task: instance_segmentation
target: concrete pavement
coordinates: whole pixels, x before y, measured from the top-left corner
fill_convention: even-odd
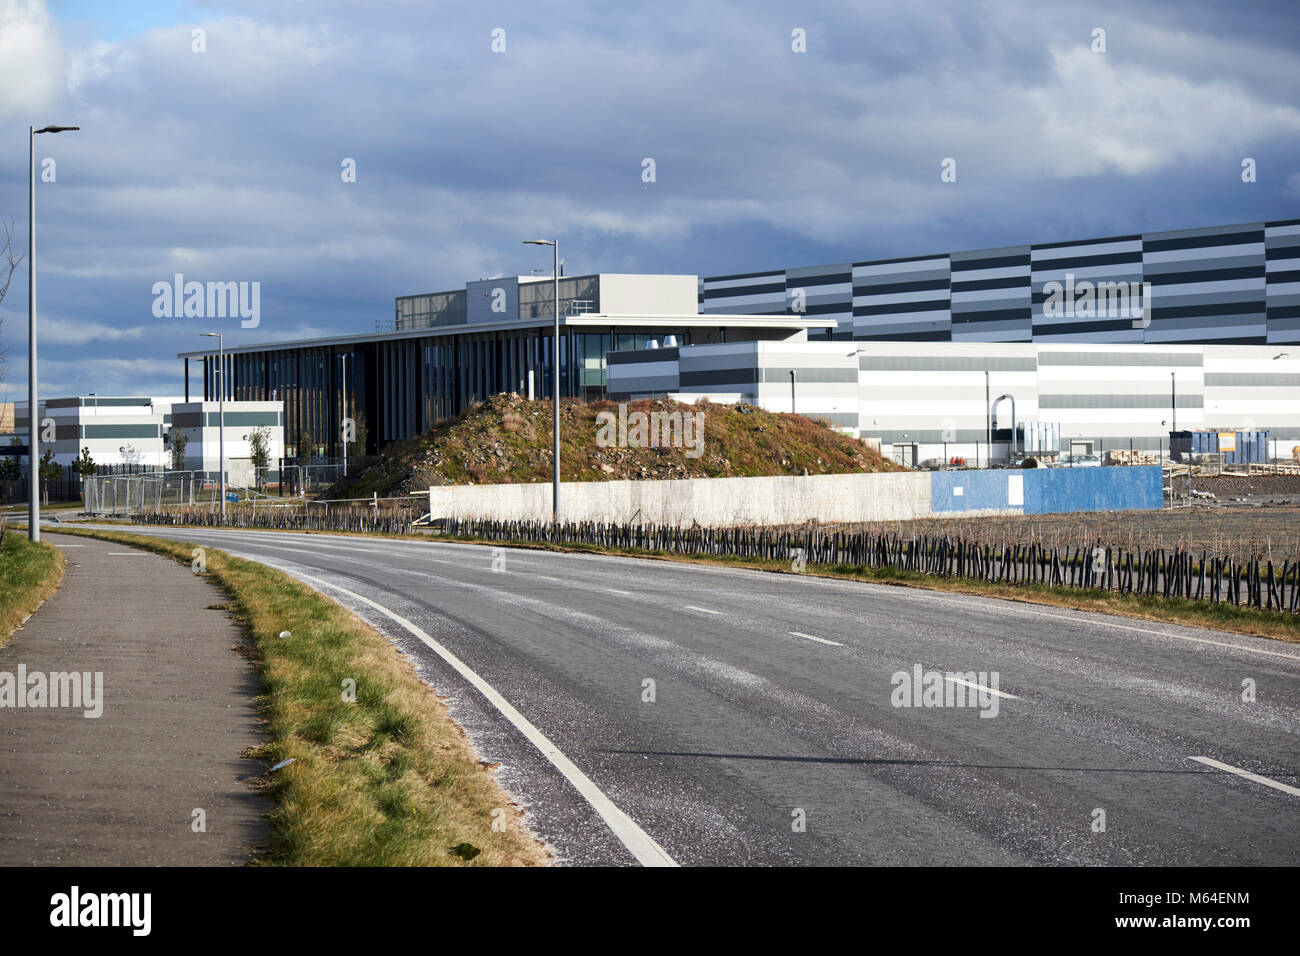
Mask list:
[[[63,550],[68,561],[62,586],[0,650],[0,677],[26,672],[29,703],[39,674],[78,673],[79,706],[7,707],[0,709],[0,865],[233,865],[248,861],[251,847],[267,836],[269,804],[247,782],[265,772],[261,763],[240,756],[246,748],[261,743],[251,698],[258,692],[255,674],[238,650],[243,634],[221,608],[227,599],[213,584],[170,559],[112,543],[46,531],[43,539]],[[61,703],[70,699],[74,683],[62,683]]]

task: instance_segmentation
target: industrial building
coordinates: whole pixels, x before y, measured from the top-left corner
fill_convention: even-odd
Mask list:
[[[38,433],[42,426],[49,429],[50,440],[40,439],[40,450],[53,449],[55,462],[67,466],[76,461],[85,447],[98,466],[163,469],[172,468],[171,440],[178,431],[186,435],[184,471],[219,472],[222,415],[219,401],[187,402],[175,397],[89,395],[47,399],[39,404]],[[278,402],[226,402],[224,411],[226,464],[231,483],[240,483],[241,475],[251,474],[249,436],[254,429],[266,428],[271,463],[278,463],[284,454],[283,412]],[[0,453],[27,454],[28,403],[15,403],[15,427],[13,435],[0,442]]]
[[[708,277],[700,279],[698,301],[700,313],[805,314],[835,320],[835,329],[819,334],[833,339],[878,341],[1250,344],[1300,344],[1300,219],[1294,219],[1006,247]],[[1091,284],[1091,301],[1059,301],[1050,294],[1052,282],[1064,288]],[[1135,286],[1142,300],[1137,310],[1131,296]],[[1121,292],[1129,296],[1123,306],[1116,300]]]
[[[598,274],[560,277],[561,393],[579,399],[672,394],[686,400],[741,401],[821,417],[910,463],[943,456],[986,461],[1020,450],[1065,454],[1128,447],[1156,450],[1175,428],[1267,429],[1283,455],[1300,439],[1300,220],[1285,220],[775,270],[715,277]],[[226,378],[236,400],[283,402],[288,444],[337,457],[344,417],[362,422],[369,452],[416,434],[492,394],[508,390],[540,398],[549,395],[553,288],[550,277],[510,276],[472,281],[460,290],[397,297],[393,317],[373,332],[294,342],[235,345],[226,349]],[[218,368],[213,351],[184,352],[186,399],[190,393],[190,358],[200,363],[203,396],[215,397]]]
[[[910,465],[961,458],[972,464],[1004,460],[1018,452],[1045,456],[1096,456],[1114,450],[1157,451],[1167,447],[1171,430],[1268,430],[1271,457],[1289,457],[1300,436],[1300,348],[1288,353],[1274,346],[903,342],[741,343],[637,350],[610,356],[608,391],[613,400],[666,395],[685,401],[750,402],[775,412],[797,411],[879,445],[883,454]]]
[[[459,413],[471,403],[505,391],[540,397],[550,395],[554,286],[551,278],[511,276],[471,282],[462,290],[397,298],[395,320],[376,333],[224,348],[229,394],[239,401],[283,401],[288,443],[328,456],[339,456],[343,418],[356,420],[371,452],[419,433]],[[588,400],[604,397],[606,355],[653,344],[782,340],[832,328],[833,321],[812,316],[699,315],[696,308],[698,279],[694,276],[603,274],[560,278],[561,394]],[[217,395],[218,357],[210,349],[184,353],[185,395],[190,396],[190,359],[199,360],[204,397]]]

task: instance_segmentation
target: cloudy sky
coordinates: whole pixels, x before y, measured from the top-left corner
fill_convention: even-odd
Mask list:
[[[42,395],[180,393],[180,351],[203,347],[197,332],[220,326],[231,344],[363,331],[392,316],[393,296],[458,287],[471,279],[548,267],[549,253],[520,239],[559,236],[567,272],[675,272],[705,275],[1300,216],[1300,17],[1293,2],[929,3],[474,3],[385,0],[204,1],[0,0],[0,221],[14,223],[15,247],[27,251],[27,125],[81,125],[81,132],[37,137],[37,162],[53,159],[54,182],[37,182]],[[261,326],[244,330],[237,319],[155,318],[153,285],[180,272],[189,280],[260,282]],[[0,400],[26,398],[26,264],[0,307],[0,342],[10,354]],[[1255,159],[1257,182],[1242,183],[1242,158]],[[957,182],[940,182],[943,159],[955,159]],[[342,163],[355,160],[356,182],[343,182]],[[1093,51],[1095,29],[1105,29],[1105,52]],[[643,182],[644,159],[654,159],[654,182]]]

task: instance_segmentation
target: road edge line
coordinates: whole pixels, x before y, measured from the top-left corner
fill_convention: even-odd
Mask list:
[[[679,866],[677,862],[629,816],[623,811],[551,741],[486,681],[455,655],[411,621],[384,606],[346,588],[305,573],[295,572],[294,576],[346,595],[365,604],[394,621],[418,638],[454,669],[488,700],[565,778],[585,799],[619,840],[643,866]]]

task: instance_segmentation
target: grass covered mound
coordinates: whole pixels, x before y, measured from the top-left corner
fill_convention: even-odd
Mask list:
[[[827,423],[797,415],[772,413],[750,405],[688,404],[662,399],[625,403],[625,416],[617,403],[561,401],[561,475],[567,481],[639,480],[860,473],[899,470],[864,442],[833,430]],[[392,447],[365,471],[321,494],[328,499],[414,494],[432,485],[549,482],[551,473],[553,407],[549,401],[530,401],[515,394],[502,394],[475,405],[455,420]],[[619,417],[635,428],[635,412],[675,422],[689,415],[701,416],[680,431],[681,441],[638,448],[635,439],[619,440]],[[702,436],[691,426],[702,425]]]

